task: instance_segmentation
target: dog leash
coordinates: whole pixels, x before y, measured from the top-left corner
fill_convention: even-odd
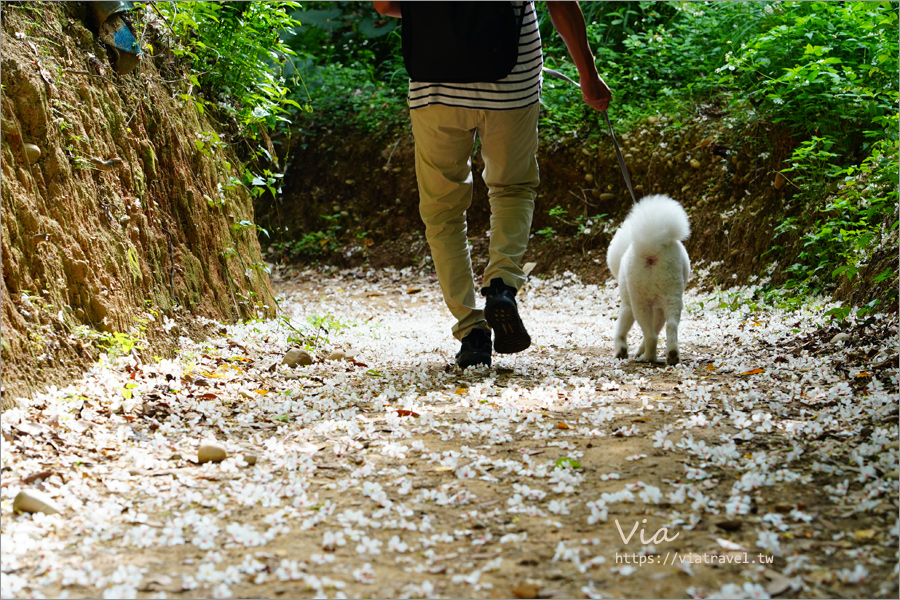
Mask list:
[[[620,170],[622,174],[629,192],[632,198],[633,203],[637,204],[637,202],[632,183],[625,161],[606,110],[601,111],[608,128],[608,130],[614,145],[614,149],[618,160]],[[544,67],[543,71],[551,76],[568,82],[580,88],[580,85],[572,79],[560,72]]]

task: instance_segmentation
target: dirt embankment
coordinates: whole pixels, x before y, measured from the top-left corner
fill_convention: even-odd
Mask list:
[[[104,350],[127,351],[139,339],[150,355],[166,355],[179,335],[198,330],[197,316],[227,320],[274,312],[273,296],[253,229],[239,226],[242,221],[254,221],[252,204],[245,190],[223,187],[236,172],[237,160],[224,144],[209,143],[217,126],[177,95],[188,92],[188,83],[172,67],[172,56],[154,39],[155,56],[144,56],[138,69],[121,76],[110,65],[107,47],[100,42],[85,3],[32,3],[2,5],[2,326],[3,406],[40,385],[63,381],[89,364]]]

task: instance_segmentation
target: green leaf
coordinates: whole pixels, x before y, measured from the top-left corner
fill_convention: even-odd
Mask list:
[[[573,459],[569,457],[562,457],[555,462],[554,468],[566,468],[577,469],[583,467],[580,463]]]

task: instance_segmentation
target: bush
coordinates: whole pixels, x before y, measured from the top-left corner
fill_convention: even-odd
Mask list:
[[[659,112],[683,112],[682,104],[696,101],[700,95],[714,93],[716,86],[710,75],[724,63],[727,51],[752,35],[763,12],[759,2],[706,3],[686,2],[592,2],[581,4],[585,17],[589,43],[595,55],[598,71],[614,92],[610,110],[623,130],[630,128],[640,119]],[[567,84],[546,81],[544,99],[546,110],[544,125],[557,130],[578,129],[585,121],[593,123],[596,118]],[[547,66],[576,75],[564,43],[551,25],[548,12],[545,8],[538,13]]]
[[[312,113],[308,119],[307,126],[322,125],[332,127],[338,123],[369,133],[381,131],[405,121],[407,75],[400,54],[399,19],[379,16],[370,3],[348,2],[309,2],[291,15],[304,23],[305,27],[287,38],[287,43],[303,58],[294,65],[307,86],[302,90]],[[294,99],[303,100],[297,94]]]
[[[834,141],[837,149],[846,152],[854,150],[849,144],[860,143],[860,136],[877,139],[884,136],[891,115],[897,111],[898,87],[897,2],[782,2],[767,5],[763,31],[734,52],[729,52],[724,65],[717,70],[724,74],[717,82],[745,92],[742,97],[770,115],[771,121],[785,123],[795,132],[826,137]]]
[[[191,59],[194,73],[188,79],[205,92],[207,100],[185,94],[202,111],[208,101],[212,101],[220,110],[236,118],[241,127],[253,136],[250,126],[258,124],[271,128],[278,122],[287,120],[288,107],[299,110],[303,108],[297,101],[289,97],[290,87],[283,70],[295,53],[279,37],[282,32],[292,33],[292,28],[301,24],[288,13],[299,7],[299,3],[290,1],[256,2],[159,2],[154,4],[166,21],[174,38],[170,44],[173,54]]]

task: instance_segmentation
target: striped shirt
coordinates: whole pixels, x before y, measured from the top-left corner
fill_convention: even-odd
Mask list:
[[[540,35],[533,1],[511,2],[522,19],[519,39],[517,64],[508,76],[495,82],[458,83],[448,84],[415,82],[410,81],[408,101],[411,110],[435,104],[457,107],[484,110],[506,110],[523,108],[539,101],[541,92],[543,62]]]

